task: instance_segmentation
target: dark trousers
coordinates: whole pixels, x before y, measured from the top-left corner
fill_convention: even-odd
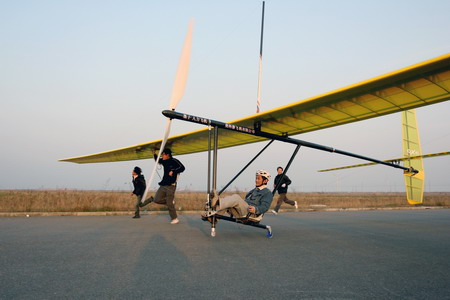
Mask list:
[[[286,193],[281,193],[283,194],[279,194],[279,197],[276,205],[274,209],[277,213],[278,212],[280,208],[283,203],[284,202],[293,206],[295,205],[295,201],[291,200],[287,198]]]
[[[139,211],[140,205],[143,195],[136,195],[137,199],[136,198],[135,209],[135,215],[139,215]]]
[[[171,219],[173,219],[177,218],[177,215],[174,203],[174,198],[176,187],[177,186],[171,185],[169,186],[160,186],[156,193],[154,198],[152,202],[159,204],[166,205],[167,205]]]

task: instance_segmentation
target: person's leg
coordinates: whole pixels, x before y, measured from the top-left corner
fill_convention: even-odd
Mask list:
[[[277,214],[282,204],[285,200],[286,196],[286,193],[281,193],[283,194],[279,194],[279,195],[276,206],[275,206],[274,210]]]
[[[139,209],[142,198],[142,195],[138,195],[136,198],[135,207],[135,214],[134,218],[139,218],[140,214],[140,213]]]
[[[140,207],[146,206],[148,204],[152,202],[159,204],[166,204],[165,195],[165,190],[163,186],[160,186],[156,192],[154,197],[152,196],[151,196],[142,203],[141,202]]]
[[[174,198],[176,187],[177,186],[164,186],[164,187],[166,191],[165,192],[166,198],[165,196],[167,206],[169,211],[169,214],[172,220],[176,219],[177,217],[176,209],[174,203]]]
[[[295,201],[291,200],[287,198],[287,194],[285,192],[284,194],[284,202],[288,204],[293,206],[295,205]]]
[[[160,186],[156,192],[154,197],[151,201],[157,204],[162,204],[162,205],[166,204],[166,186]]]
[[[174,203],[174,196],[176,188],[176,186],[160,186],[156,193],[155,194],[154,198],[152,197],[150,202],[154,202],[154,203],[163,205],[167,205],[169,212],[169,214],[172,220],[177,219],[177,215]],[[147,202],[150,198],[145,201]]]
[[[219,203],[217,209],[217,213],[221,213],[225,211],[229,208],[235,208],[239,215],[239,217],[243,217],[247,216],[248,212],[248,204],[237,194],[232,194],[234,195],[224,197],[219,199]]]
[[[142,203],[140,203],[140,207],[143,207],[150,203],[154,201],[154,197],[152,196],[151,196]]]

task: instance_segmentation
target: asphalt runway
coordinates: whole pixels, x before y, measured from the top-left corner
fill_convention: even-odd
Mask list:
[[[202,221],[198,215],[181,215],[179,225],[169,225],[168,215],[146,215],[136,221],[129,216],[115,216],[0,218],[0,299],[247,299],[450,299],[450,209],[445,209],[425,210],[357,211],[281,213],[277,216],[267,214],[262,223],[273,226],[274,238],[265,238],[265,230],[223,221],[218,222],[216,238],[210,237],[210,224]]]

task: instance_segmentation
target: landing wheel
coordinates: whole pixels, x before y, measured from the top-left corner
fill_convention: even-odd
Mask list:
[[[213,217],[212,215],[211,220],[212,218],[211,223],[211,236],[214,237],[215,237],[216,234],[215,227],[217,223],[217,219],[214,215]]]

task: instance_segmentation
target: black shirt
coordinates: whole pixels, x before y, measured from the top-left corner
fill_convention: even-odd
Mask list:
[[[164,174],[162,180],[158,183],[160,186],[164,186],[171,185],[175,183],[176,183],[178,174],[184,171],[185,169],[184,165],[178,160],[172,157],[166,160],[160,159],[158,163],[164,166]],[[168,175],[171,171],[173,172],[172,176]]]
[[[274,182],[276,187],[278,183],[281,179],[281,182],[277,190],[279,194],[286,193],[287,193],[288,185],[292,184],[291,183],[291,181],[287,175],[284,176],[282,180],[281,178],[283,174],[278,174],[275,178]],[[284,184],[286,184],[286,186],[284,187],[281,186]]]
[[[134,194],[138,196],[142,196],[144,194],[146,187],[146,183],[145,179],[143,175],[138,175],[135,179],[133,176],[133,180],[132,180],[134,188],[133,193]]]

